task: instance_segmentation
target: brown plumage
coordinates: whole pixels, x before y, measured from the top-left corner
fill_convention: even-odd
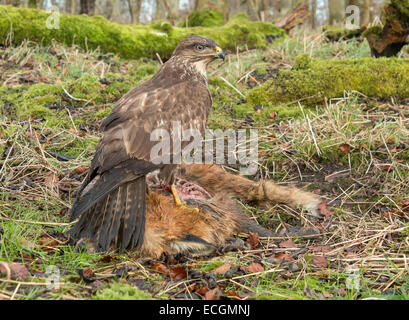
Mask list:
[[[101,126],[103,136],[97,148],[88,174],[79,191],[71,211],[71,220],[81,218],[71,231],[73,238],[86,238],[95,243],[97,250],[104,251],[113,246],[125,249],[141,248],[145,239],[146,201],[146,174],[158,169],[164,184],[173,184],[176,165],[170,164],[154,164],[150,156],[152,147],[158,142],[151,140],[151,133],[156,129],[164,129],[171,134],[174,120],[181,123],[181,130],[194,129],[204,132],[211,105],[211,98],[207,83],[205,71],[207,64],[218,58],[224,58],[224,54],[214,41],[200,36],[189,36],[177,46],[172,56],[150,80],[131,90],[118,101],[112,112],[103,122]],[[190,142],[182,142],[182,148]]]

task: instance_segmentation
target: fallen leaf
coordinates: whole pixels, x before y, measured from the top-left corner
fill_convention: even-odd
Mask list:
[[[210,290],[206,287],[202,287],[198,289],[194,292],[196,293],[203,296]]]
[[[78,174],[82,174],[88,170],[88,169],[87,167],[83,167],[79,166],[81,167],[77,167],[73,170]]]
[[[321,268],[326,268],[328,265],[328,261],[325,257],[321,256],[313,256],[312,259],[313,264],[318,267]]]
[[[42,139],[42,135],[39,133],[33,130],[31,131],[26,131],[26,136],[31,139],[37,140],[41,140]]]
[[[402,217],[405,216],[405,212],[395,209],[394,210],[388,211],[387,211],[383,213],[386,218],[393,216],[398,216]]]
[[[288,280],[292,279],[293,276],[292,273],[288,272],[281,272],[280,274],[284,279]]]
[[[187,277],[187,273],[185,267],[181,266],[177,266],[177,267],[172,268],[170,272],[170,277],[175,280],[179,280],[184,279]]]
[[[11,277],[12,279],[17,280],[23,281],[26,280],[29,275],[29,272],[27,268],[24,264],[20,263],[10,263],[12,264],[8,264],[9,270],[10,268]],[[1,264],[0,265],[0,273],[5,273],[7,272],[5,267]]]
[[[334,213],[328,210],[327,210],[326,206],[327,200],[324,200],[320,205],[319,203],[318,207],[320,210],[321,214],[322,214],[327,217],[328,217],[334,214]]]
[[[247,240],[247,241],[251,246],[252,249],[254,249],[258,247],[259,245],[259,234],[256,232],[250,232],[249,236]]]
[[[262,272],[264,271],[264,267],[258,263],[251,263],[247,269],[248,273],[253,273]]]
[[[231,264],[223,264],[212,271],[213,273],[223,275],[228,271],[230,270],[231,266]]]
[[[167,273],[168,271],[167,267],[163,264],[158,262],[159,263],[155,263],[151,268],[153,270],[160,273]]]
[[[324,297],[328,298],[333,296],[330,292],[324,291],[322,293]]]
[[[285,241],[284,241],[278,244],[278,247],[283,248],[295,248],[297,247],[295,243],[291,240],[287,240]]]
[[[82,275],[85,280],[94,280],[95,278],[95,274],[91,268],[90,267],[87,267],[83,268],[80,274]]]
[[[350,145],[344,143],[344,144],[339,145],[338,150],[339,150],[345,154],[348,155],[350,153],[351,147]]]
[[[120,258],[118,257],[114,257],[110,255],[106,255],[97,261],[99,262],[97,263],[109,263],[113,261],[120,261]]]
[[[394,170],[394,166],[391,164],[380,164],[379,167],[381,170],[386,171],[392,171]]]
[[[43,236],[39,238],[38,243],[40,246],[44,246],[41,249],[44,251],[48,252],[54,250],[54,247],[58,245],[60,243],[54,239],[50,237],[46,236]]]
[[[217,287],[213,289],[206,292],[205,295],[205,300],[215,300],[218,289]]]
[[[272,111],[269,116],[269,119],[274,119],[276,116],[276,112]]]
[[[228,289],[230,290],[224,291],[222,289],[222,292],[225,296],[230,297],[234,297],[241,298],[240,294],[232,289]]]
[[[286,253],[279,253],[275,255],[275,258],[281,259],[287,261],[294,261],[294,259],[290,254]]]
[[[333,249],[329,246],[324,246],[318,245],[320,246],[315,246],[310,249],[315,253],[326,253],[332,250]]]

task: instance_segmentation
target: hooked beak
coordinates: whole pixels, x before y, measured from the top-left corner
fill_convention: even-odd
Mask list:
[[[224,52],[220,47],[216,46],[216,57],[224,60],[225,58],[225,54]]]

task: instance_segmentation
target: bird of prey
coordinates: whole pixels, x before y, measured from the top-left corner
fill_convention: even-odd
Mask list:
[[[141,248],[144,240],[146,205],[146,176],[151,172],[160,170],[159,174],[165,185],[170,185],[177,205],[182,205],[173,184],[175,176],[176,164],[154,164],[150,156],[152,147],[158,142],[151,141],[151,133],[156,129],[164,129],[171,133],[174,120],[179,122],[182,130],[195,129],[204,134],[208,116],[212,102],[206,78],[206,68],[209,63],[219,58],[224,59],[226,54],[213,40],[192,34],[179,43],[170,58],[150,80],[132,89],[119,100],[109,116],[101,123],[102,138],[98,145],[88,173],[78,192],[70,214],[70,221],[81,218],[69,232],[76,239],[89,239],[94,243],[96,251],[106,251],[112,247],[118,247],[122,250]]]

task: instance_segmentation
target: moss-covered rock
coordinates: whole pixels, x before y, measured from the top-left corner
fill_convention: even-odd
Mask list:
[[[370,97],[386,97],[409,98],[409,59],[385,58],[376,59],[372,58],[362,58],[354,60],[311,60],[310,68],[302,69],[280,70],[274,79],[268,81],[264,84],[251,90],[247,96],[247,100],[250,105],[263,105],[270,106],[295,101],[302,99],[304,103],[309,103],[311,104],[323,101],[324,97],[333,98],[344,96],[344,91],[358,91]]]
[[[17,45],[26,39],[46,45],[51,43],[53,39],[68,45],[76,44],[85,49],[94,49],[99,48],[104,52],[112,52],[126,58],[155,57],[157,52],[162,58],[168,58],[178,43],[187,36],[191,34],[203,35],[214,40],[224,49],[236,50],[236,46],[245,45],[249,48],[264,47],[268,44],[265,39],[267,35],[273,35],[285,38],[285,31],[269,23],[249,21],[245,15],[240,14],[232,18],[227,24],[217,27],[193,27],[185,28],[173,27],[166,21],[157,21],[146,26],[138,24],[128,25],[113,23],[99,16],[89,16],[85,15],[77,16],[60,14],[59,29],[49,29],[45,26],[50,14],[40,10],[0,6],[0,38],[4,44],[9,41]]]
[[[178,27],[198,27],[196,26],[209,27],[220,26],[224,25],[224,21],[222,13],[215,11],[209,10],[197,11],[193,10],[189,15],[189,16],[178,24]]]

